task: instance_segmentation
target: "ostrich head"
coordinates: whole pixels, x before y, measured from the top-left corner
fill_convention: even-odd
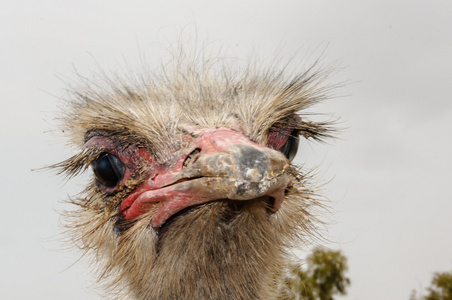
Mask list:
[[[329,135],[328,124],[311,122],[306,119],[305,109],[325,97],[327,89],[320,86],[323,74],[312,69],[293,76],[287,76],[282,72],[246,68],[242,71],[209,61],[202,63],[177,63],[175,67],[162,70],[161,75],[148,75],[127,82],[119,79],[106,80],[104,85],[94,85],[91,80],[82,88],[73,89],[64,114],[65,129],[78,151],[74,156],[54,166],[71,177],[91,166],[93,178],[80,197],[71,200],[78,208],[66,214],[73,242],[92,257],[100,269],[100,277],[108,283],[108,289],[115,298],[128,297],[139,299],[271,299],[277,297],[276,286],[287,257],[287,249],[312,232],[315,225],[312,209],[317,203],[308,182],[309,176],[291,162],[297,151],[299,138],[320,139]]]

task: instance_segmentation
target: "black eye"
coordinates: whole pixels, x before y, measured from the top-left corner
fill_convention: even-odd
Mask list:
[[[94,161],[93,161],[91,165],[95,174],[97,181],[101,184],[107,187],[113,187],[123,179],[125,172],[125,166],[120,159],[116,156],[112,154],[108,153],[103,153]]]
[[[295,131],[294,129],[285,143],[279,150],[280,151],[284,154],[289,161],[293,160],[297,153],[299,142],[299,132],[296,128]]]

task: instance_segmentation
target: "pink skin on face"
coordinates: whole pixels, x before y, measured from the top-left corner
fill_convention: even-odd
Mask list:
[[[192,147],[178,159],[172,167],[156,166],[154,174],[123,201],[120,207],[120,211],[127,220],[136,218],[152,209],[156,209],[152,222],[153,227],[159,227],[165,223],[168,218],[183,209],[192,206],[220,199],[250,200],[264,196],[272,196],[275,200],[274,211],[280,207],[285,189],[289,181],[287,176],[283,174],[289,163],[282,154],[252,142],[239,132],[229,129],[222,128],[213,130],[200,130],[194,133],[195,138],[191,142]],[[272,168],[255,175],[258,170],[254,168],[238,171],[237,161],[232,158],[236,150],[241,148],[258,152],[263,152],[267,164]],[[184,162],[190,152],[196,148],[200,149],[200,155],[194,163],[184,168]],[[257,186],[254,190],[245,188],[250,185]],[[243,185],[246,191],[239,190]]]
[[[288,161],[280,152],[259,145],[246,138],[242,133],[227,128],[205,129],[192,132],[187,150],[178,158],[172,166],[162,165],[155,165],[147,180],[138,186],[121,203],[119,211],[126,220],[134,219],[154,209],[153,218],[151,222],[152,226],[159,227],[163,225],[169,217],[185,208],[211,201],[222,199],[241,200],[250,200],[265,196],[273,197],[275,201],[272,209],[276,211],[281,205],[285,190],[289,182],[288,176],[284,173],[288,166]],[[133,168],[132,161],[136,161],[140,157],[144,157],[151,165],[155,164],[154,158],[143,148],[131,150],[127,154],[115,152],[113,143],[104,137],[94,137],[84,146],[96,148],[102,147],[116,155],[125,163],[128,168]],[[199,148],[199,155],[184,167],[185,161],[191,152]],[[127,180],[127,175],[120,184]]]

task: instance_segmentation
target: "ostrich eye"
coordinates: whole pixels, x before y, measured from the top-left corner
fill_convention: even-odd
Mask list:
[[[293,160],[297,153],[299,142],[299,131],[296,129],[291,132],[291,133],[284,145],[280,148],[279,149],[286,157],[289,161]]]
[[[125,172],[125,166],[123,162],[116,156],[112,154],[108,153],[102,153],[96,160],[92,162],[92,167],[96,177],[97,181],[101,184],[107,187],[113,187],[123,179]]]

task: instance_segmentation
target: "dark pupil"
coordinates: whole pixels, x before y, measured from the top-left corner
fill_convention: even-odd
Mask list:
[[[297,153],[299,142],[299,135],[298,130],[294,130],[289,137],[285,144],[279,149],[286,157],[289,161],[293,160],[295,157]]]
[[[113,187],[123,179],[125,171],[125,166],[118,157],[112,154],[108,153],[103,153],[92,163],[92,167],[96,177],[97,181],[101,184],[108,187]]]

